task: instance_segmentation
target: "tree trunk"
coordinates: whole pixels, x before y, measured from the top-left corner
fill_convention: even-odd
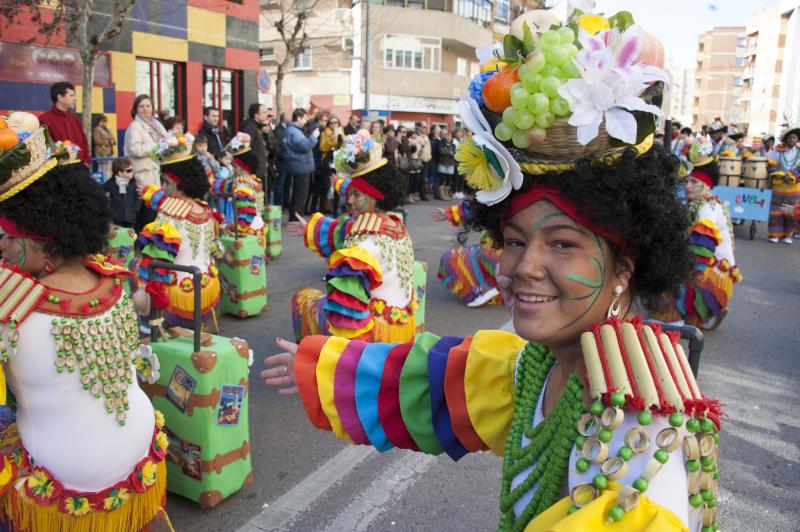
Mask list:
[[[275,81],[275,96],[276,100],[275,105],[276,115],[275,115],[278,120],[278,123],[280,123],[280,116],[283,111],[282,100],[282,83],[284,76],[283,65],[279,64],[277,67],[277,71]]]
[[[96,56],[89,55],[86,57],[82,57],[83,67],[84,67],[83,74],[82,112],[82,122],[83,128],[90,150],[92,145],[92,90],[95,72]],[[90,153],[90,157],[94,154]]]

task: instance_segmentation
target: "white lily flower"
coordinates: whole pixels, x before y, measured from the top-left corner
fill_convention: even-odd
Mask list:
[[[618,29],[607,30],[591,36],[584,30],[580,30],[579,39],[583,48],[574,61],[581,75],[580,79],[570,79],[559,88],[559,94],[569,103],[572,114],[567,122],[577,128],[578,142],[585,146],[598,135],[600,125],[605,119],[605,126],[609,135],[628,144],[634,144],[637,137],[637,124],[632,111],[641,111],[661,116],[661,109],[645,102],[640,96],[647,88],[649,84],[658,81],[668,81],[664,71],[655,67],[635,62],[641,52],[643,32],[640,27],[634,25],[621,34]]]
[[[460,114],[463,124],[473,132],[472,140],[478,147],[492,151],[496,157],[502,170],[502,183],[500,187],[494,190],[481,190],[476,193],[476,200],[487,205],[494,205],[504,200],[513,190],[517,190],[522,186],[523,176],[519,165],[510,153],[494,136],[492,129],[481,112],[476,102],[472,98],[460,99],[458,105]]]

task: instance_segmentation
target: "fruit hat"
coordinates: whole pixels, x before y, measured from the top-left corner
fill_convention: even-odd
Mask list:
[[[29,113],[13,113],[18,116],[25,115],[28,120],[22,122],[9,120],[9,123],[14,125],[0,129],[0,134],[9,138],[9,147],[0,154],[0,202],[7,200],[23,190],[40,178],[57,165],[58,161],[53,156],[53,145],[45,126],[40,127],[38,120],[35,116]]]
[[[541,174],[552,171],[561,172],[574,168],[578,160],[587,157],[607,164],[612,163],[631,147],[641,154],[651,148],[667,76],[663,69],[663,49],[658,41],[635,24],[631,14],[625,10],[609,18],[575,9],[564,23],[548,11],[538,10],[525,13],[516,19],[501,44],[480,48],[477,54],[484,71],[471,80],[468,97],[458,101],[462,121],[473,133],[472,138],[461,144],[456,155],[460,171],[477,191],[476,200],[490,206],[502,201],[513,191],[522,187],[522,173]]]
[[[362,129],[352,135],[347,136],[344,140],[343,146],[334,152],[334,165],[339,175],[354,178],[364,175],[387,164],[388,160],[383,157],[383,148],[381,144],[374,141],[368,131]]]
[[[250,151],[251,147],[250,148],[251,136],[243,132],[237,132],[235,136],[231,139],[225,147],[225,150],[229,152],[233,157]]]
[[[166,136],[160,138],[157,144],[151,152],[151,158],[159,162],[161,166],[166,166],[191,159],[194,155],[193,150],[194,137],[190,134],[175,134],[169,131]]]

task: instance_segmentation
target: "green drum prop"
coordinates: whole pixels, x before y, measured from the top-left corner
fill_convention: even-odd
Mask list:
[[[164,430],[170,439],[167,457],[167,490],[197,502],[204,508],[212,508],[253,481],[249,436],[248,405],[249,396],[248,381],[249,367],[252,363],[252,352],[245,340],[201,333],[199,292],[195,292],[195,331],[178,328],[166,330],[165,339],[158,339],[156,323],[151,323],[152,333],[150,347],[158,363],[148,382],[143,382],[142,387],[151,399],[155,408],[164,414],[166,422]],[[200,269],[152,260],[149,267],[193,273],[195,287],[200,285]]]

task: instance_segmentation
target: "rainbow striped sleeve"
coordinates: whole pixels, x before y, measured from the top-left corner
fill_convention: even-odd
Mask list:
[[[446,217],[454,227],[458,227],[462,225],[470,219],[470,207],[468,199],[457,204],[446,208],[445,207],[444,212]]]
[[[155,277],[151,280],[147,268],[151,260],[158,260],[172,263],[179,251],[182,241],[181,235],[176,227],[169,222],[159,219],[143,227],[138,236],[136,246],[141,256],[136,273],[139,279],[143,281],[161,281],[169,284],[173,278],[173,273],[165,270],[156,270]]]
[[[142,193],[142,202],[149,208],[158,211],[161,203],[166,197],[164,190],[157,185],[152,185],[152,184],[145,187]]]
[[[370,307],[371,291],[381,285],[383,281],[381,265],[377,258],[364,248],[357,246],[334,251],[329,260],[329,269],[326,279],[327,297],[323,307],[327,313],[327,325],[329,332],[333,335],[351,339],[356,338],[367,338],[374,325],[372,313]]]
[[[421,333],[411,343],[370,343],[337,337],[310,336],[303,339],[296,354],[296,378],[301,397],[310,419],[316,427],[332,431],[341,439],[357,444],[373,446],[382,452],[395,447],[437,454],[445,453],[456,461],[467,453],[488,449],[502,456],[512,417],[515,361],[526,342],[516,335],[502,331],[480,331],[473,337],[438,336],[429,332]]]
[[[212,192],[216,195],[229,195],[233,194],[234,190],[236,184],[234,179],[230,178],[213,178],[211,185]]]
[[[315,213],[311,218],[306,226],[304,240],[305,245],[317,255],[324,258],[330,257],[335,251],[344,247],[344,242],[348,231],[353,222],[349,216],[344,216],[338,218],[327,217],[320,213]]]
[[[691,226],[689,230],[690,249],[695,258],[695,269],[701,271],[709,266],[713,266],[715,262],[715,252],[721,241],[721,235],[719,230],[714,222],[707,218],[701,218]]]

